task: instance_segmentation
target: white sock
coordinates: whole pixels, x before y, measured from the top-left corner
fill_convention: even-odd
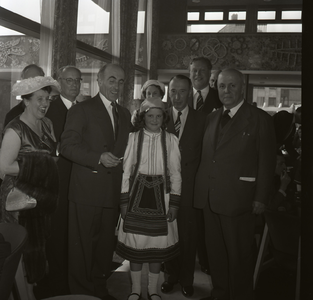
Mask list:
[[[132,283],[132,293],[137,293],[139,296],[141,293],[141,270],[139,271],[130,271]]]
[[[159,276],[161,274],[157,273],[158,274],[149,272],[148,279],[148,289],[149,295],[156,294],[158,294],[157,289],[158,282]]]

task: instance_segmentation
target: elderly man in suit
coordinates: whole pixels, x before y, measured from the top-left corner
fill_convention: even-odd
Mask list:
[[[202,144],[206,114],[200,111],[197,111],[187,105],[188,100],[192,93],[192,87],[190,79],[183,75],[176,75],[169,81],[169,95],[172,105],[168,111],[170,118],[167,129],[171,133],[176,134],[179,139],[179,145],[181,152],[181,163],[182,185],[181,201],[177,219],[180,245],[180,256],[172,261],[165,263],[167,278],[161,287],[162,292],[168,293],[172,290],[174,285],[179,282],[181,286],[182,294],[188,297],[192,296],[194,291],[193,287],[194,273],[197,243],[197,220],[201,212],[199,209],[193,208],[194,179],[200,161]]]
[[[94,97],[72,107],[68,112],[65,128],[61,138],[61,154],[73,162],[69,191],[69,282],[71,293],[91,295],[107,300],[115,298],[108,293],[106,282],[110,274],[112,258],[115,245],[115,230],[118,212],[122,175],[122,159],[126,147],[131,126],[130,119],[130,112],[125,108],[115,103],[122,90],[125,78],[125,73],[121,66],[114,64],[107,64],[99,70],[98,77],[99,93]]]
[[[253,255],[255,220],[257,215],[263,212],[265,206],[269,199],[269,194],[275,169],[276,145],[274,128],[271,117],[265,112],[245,102],[244,97],[245,84],[243,74],[236,69],[225,69],[218,75],[218,91],[223,107],[209,115],[206,122],[201,161],[196,177],[195,190],[195,207],[203,209],[204,214],[207,248],[212,279],[214,287],[210,296],[203,299],[236,300],[253,300]]]
[[[63,156],[56,153],[58,157],[57,163],[59,172],[59,200],[57,210],[51,217],[52,227],[51,234],[47,242],[46,252],[49,265],[48,282],[52,296],[62,295],[66,295],[70,293],[68,285],[68,204],[68,194],[72,162]],[[65,125],[67,113],[72,106],[80,92],[81,82],[82,78],[80,70],[74,66],[69,65],[60,68],[57,73],[57,79],[61,87],[61,94],[53,97],[46,116],[52,121],[57,142],[59,143]]]

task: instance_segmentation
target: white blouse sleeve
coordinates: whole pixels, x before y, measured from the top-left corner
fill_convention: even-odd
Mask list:
[[[181,181],[182,183],[181,174],[181,156],[179,148],[179,143],[178,138],[174,135],[170,133],[167,133],[168,138],[169,142],[167,146],[168,150],[168,167],[170,178],[171,185],[171,189],[170,194],[180,196],[181,194]]]

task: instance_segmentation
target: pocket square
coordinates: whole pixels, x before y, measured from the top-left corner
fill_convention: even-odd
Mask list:
[[[239,179],[243,181],[253,182],[257,180],[256,179],[255,177],[240,177]]]

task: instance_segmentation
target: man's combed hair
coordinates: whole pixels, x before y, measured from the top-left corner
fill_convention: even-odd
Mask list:
[[[212,64],[210,60],[208,58],[204,57],[196,57],[192,59],[190,63],[190,67],[194,62],[198,61],[202,62],[206,65],[209,70],[212,70]]]

